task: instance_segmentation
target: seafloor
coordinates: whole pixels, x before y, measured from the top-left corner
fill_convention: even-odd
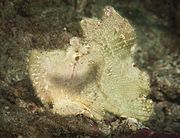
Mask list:
[[[34,49],[57,49],[68,42],[72,36],[82,36],[82,31],[78,22],[84,17],[101,17],[102,9],[107,5],[111,5],[124,17],[128,19],[135,29],[137,36],[138,43],[134,60],[139,68],[148,72],[151,77],[151,97],[155,103],[155,109],[156,115],[150,121],[147,126],[151,129],[158,131],[167,131],[173,133],[180,133],[180,44],[180,2],[177,0],[133,0],[135,1],[127,0],[49,0],[0,0],[0,137],[28,137],[32,136],[41,137],[63,137],[79,135],[91,135],[91,136],[108,134],[116,136],[125,133],[130,133],[125,131],[123,132],[117,129],[106,130],[107,124],[113,122],[113,119],[105,123],[98,123],[78,115],[74,120],[70,117],[63,118],[49,112],[43,107],[41,103],[35,95],[26,70],[26,60],[29,50]],[[120,119],[115,123],[121,124],[122,120]]]

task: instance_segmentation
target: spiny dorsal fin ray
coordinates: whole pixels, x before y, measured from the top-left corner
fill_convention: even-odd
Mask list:
[[[113,56],[119,53],[120,49],[123,52],[124,49],[125,55],[131,52],[128,52],[134,43],[136,37],[133,29],[129,22],[120,16],[113,8],[108,6],[104,10],[104,14],[101,20],[95,19],[89,19],[87,18],[81,21],[81,26],[83,30],[85,38],[88,41],[92,41],[96,42],[101,43],[101,46],[109,52],[110,52],[112,56]]]

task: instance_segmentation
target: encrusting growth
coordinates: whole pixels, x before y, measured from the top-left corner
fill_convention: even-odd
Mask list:
[[[93,19],[85,18],[80,23],[84,34],[83,38],[72,37],[70,42],[64,49],[60,49],[49,51],[44,51],[32,50],[29,59],[29,74],[37,95],[45,105],[47,103],[52,103],[53,107],[52,111],[61,115],[73,115],[82,114],[89,117],[100,120],[104,118],[107,112],[110,112],[119,116],[125,116],[135,118],[144,121],[149,119],[153,112],[153,105],[151,100],[146,97],[150,93],[149,82],[149,78],[147,74],[141,71],[136,67],[133,66],[133,62],[131,49],[136,43],[136,36],[134,30],[127,20],[120,16],[112,7],[109,6],[104,9],[104,14],[102,19],[91,18]]]

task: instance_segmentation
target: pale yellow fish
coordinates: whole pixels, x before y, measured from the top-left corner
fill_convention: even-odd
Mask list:
[[[109,6],[104,9],[104,14],[102,19],[88,18],[83,19],[80,23],[83,30],[84,36],[83,38],[79,38],[75,37],[71,38],[69,45],[65,46],[67,49],[60,49],[49,51],[32,50],[29,59],[29,74],[37,95],[45,105],[47,103],[52,103],[53,107],[52,111],[61,115],[73,115],[82,114],[95,119],[102,120],[108,111],[116,115],[131,117],[144,121],[149,119],[153,113],[153,104],[151,100],[146,97],[150,92],[149,77],[146,73],[133,66],[133,61],[131,48],[136,44],[136,36],[133,28],[128,21],[119,15],[112,7]]]

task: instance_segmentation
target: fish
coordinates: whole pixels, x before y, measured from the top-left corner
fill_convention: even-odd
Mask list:
[[[53,106],[51,110],[53,113],[57,113],[62,116],[75,115],[81,114],[96,120],[102,120],[107,117],[109,113],[119,116],[123,116],[137,119],[143,121],[147,121],[153,114],[153,101],[149,98],[150,90],[150,79],[148,73],[144,72],[134,65],[133,54],[134,54],[132,49],[137,46],[137,40],[135,31],[133,26],[112,7],[108,6],[104,8],[104,13],[101,19],[95,18],[84,18],[79,22],[83,31],[83,37],[72,37],[69,43],[61,49],[47,50],[42,50],[34,49],[30,52],[28,60],[28,69],[29,75],[37,96],[45,106],[50,102]]]

